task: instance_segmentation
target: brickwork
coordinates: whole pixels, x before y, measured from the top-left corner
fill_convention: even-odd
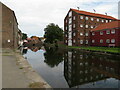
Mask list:
[[[110,16],[104,15],[93,13],[91,14],[90,12],[81,11],[73,9],[70,9],[64,20],[64,32],[65,30],[64,39],[64,43],[69,46],[84,46],[88,45],[86,46],[90,45],[90,30],[103,23],[106,23],[117,20],[117,19],[114,18]],[[69,14],[71,13],[72,13],[70,17]],[[68,43],[73,42],[70,44]],[[82,13],[84,12],[84,14]],[[70,30],[71,28],[71,32]]]
[[[1,31],[2,35],[2,47],[5,48],[17,48],[18,44],[17,43],[18,25],[14,11],[9,8],[3,4],[1,2],[0,6],[2,7],[2,12],[1,10],[0,14],[2,14],[2,27]]]

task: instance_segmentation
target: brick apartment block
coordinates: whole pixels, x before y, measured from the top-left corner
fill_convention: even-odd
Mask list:
[[[117,19],[113,17],[106,15],[99,14],[95,13],[88,12],[74,9],[70,9],[67,14],[64,20],[64,43],[69,46],[84,46],[88,45],[86,46],[90,45],[90,30],[95,28],[99,25],[104,23],[108,23],[114,21],[118,20]]]
[[[91,45],[92,46],[109,46],[107,47],[113,46],[114,47],[115,46],[120,47],[120,20],[116,21],[114,21],[112,22],[99,25],[97,25],[99,26],[91,30],[91,34],[89,35],[91,35],[90,37],[91,41],[90,39]]]
[[[1,6],[0,14],[1,18],[0,16],[1,21],[0,24],[1,24],[0,29],[1,27],[0,32],[0,33],[2,36],[1,35],[2,41],[1,40],[2,43],[2,47],[5,48],[17,48],[18,46],[18,39],[17,41],[18,37],[18,32],[19,28],[18,30],[18,25],[16,17],[14,11],[7,7],[7,6],[0,2],[0,8]]]

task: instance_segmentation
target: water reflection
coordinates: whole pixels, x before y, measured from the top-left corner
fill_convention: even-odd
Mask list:
[[[56,48],[45,47],[46,52],[44,54],[45,59],[44,62],[51,67],[54,67],[59,65],[59,62],[60,64],[63,60],[63,51],[60,50]]]
[[[120,62],[119,60],[120,56],[106,55],[102,55],[89,52],[83,52],[76,50],[63,50],[54,48],[42,47],[29,47],[23,49],[23,52],[25,55],[33,65],[32,65],[43,77],[52,87],[65,88],[63,87],[78,88],[100,88],[116,88],[120,87]],[[27,50],[28,49],[30,49],[31,51]],[[58,82],[60,84],[57,84]],[[26,52],[28,51],[28,53]],[[38,56],[35,56],[36,55]],[[44,60],[41,60],[42,59]],[[62,63],[64,64],[61,64]],[[64,70],[61,70],[62,69]],[[50,77],[52,78],[49,78]],[[57,80],[57,83],[56,82]]]
[[[89,85],[89,87],[94,87],[95,83],[102,80],[106,81],[106,79],[111,78],[115,78],[119,80],[120,80],[120,61],[118,61],[118,60],[114,58],[116,57],[110,56],[102,55],[102,58],[101,55],[97,55],[90,53],[86,53],[82,52],[75,50],[77,51],[73,50],[75,51],[69,51],[65,53],[64,54],[64,74],[65,78],[68,83],[69,87],[73,87],[78,86],[89,83],[90,83],[94,86]],[[115,86],[118,86],[118,82],[116,83],[117,85]],[[104,81],[103,83],[103,88],[104,86]]]

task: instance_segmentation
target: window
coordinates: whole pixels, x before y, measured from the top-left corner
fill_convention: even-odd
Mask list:
[[[66,29],[67,31],[67,27],[66,25]]]
[[[95,32],[92,32],[92,35],[95,35]]]
[[[86,40],[86,44],[88,44],[88,40]]]
[[[88,25],[86,25],[86,28],[88,28]]]
[[[83,36],[83,33],[80,33],[80,36]]]
[[[103,43],[103,40],[101,38],[100,43]]]
[[[108,23],[108,20],[106,20],[106,23]]]
[[[115,34],[115,29],[113,29],[112,31],[111,29],[111,34]]]
[[[84,18],[87,20],[88,20],[88,17]]]
[[[99,19],[97,19],[97,22],[99,22]]]
[[[75,24],[73,24],[73,28],[75,28]]]
[[[66,36],[67,38],[67,33]]]
[[[72,29],[72,25],[69,25],[69,31],[73,30]]]
[[[110,34],[110,30],[108,30],[107,29],[106,34]]]
[[[73,37],[74,36],[77,34],[73,33]]]
[[[111,39],[111,43],[115,43],[115,39]]]
[[[92,24],[91,27],[92,28],[93,28]]]
[[[95,40],[92,40],[92,43],[95,43]]]
[[[82,23],[81,25],[80,23],[80,27],[83,27]]]
[[[101,21],[104,22],[104,20]]]
[[[66,22],[67,24],[67,19]]]
[[[75,20],[75,16],[74,15],[73,20]]]
[[[112,20],[109,20],[110,23]]]
[[[72,15],[72,11],[69,12],[69,17],[73,16]]]
[[[110,43],[110,39],[108,39],[107,38],[106,43]]]
[[[87,36],[88,36],[88,33],[84,34]]]
[[[74,43],[77,41],[73,40],[73,44]]]
[[[73,23],[72,22],[72,18],[69,19],[69,24]]]
[[[80,44],[83,44],[83,40],[80,40]]]
[[[66,42],[67,44],[67,39]]]
[[[83,16],[80,16],[80,19],[83,19]]]
[[[103,31],[100,31],[100,35],[103,35]]]
[[[91,22],[92,21],[95,19],[91,18]]]

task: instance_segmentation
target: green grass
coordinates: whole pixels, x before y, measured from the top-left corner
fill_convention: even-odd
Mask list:
[[[116,53],[120,53],[120,48],[114,47],[97,47],[85,46],[87,47],[83,46],[79,47],[81,46],[70,46],[60,45],[58,46],[63,47],[75,49],[80,49],[89,50],[96,51],[109,52]]]
[[[78,48],[87,50],[100,51],[109,52],[116,53],[120,53],[120,48],[107,47],[78,47],[72,46],[68,46],[68,48]]]

